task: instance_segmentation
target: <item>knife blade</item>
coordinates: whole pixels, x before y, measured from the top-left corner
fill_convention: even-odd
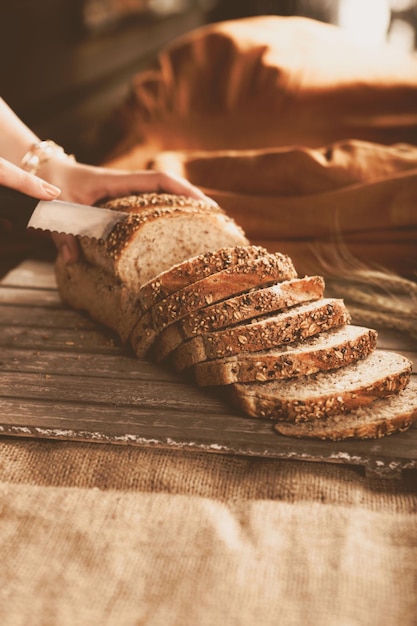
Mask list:
[[[40,229],[46,231],[62,233],[83,237],[89,237],[104,240],[118,222],[128,219],[129,214],[108,209],[57,200],[43,201],[6,187],[0,185],[0,219],[7,220],[17,231],[23,231],[27,228]]]

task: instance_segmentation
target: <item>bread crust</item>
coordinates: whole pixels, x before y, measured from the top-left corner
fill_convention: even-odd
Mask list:
[[[278,420],[300,422],[320,419],[334,415],[347,413],[355,409],[369,405],[378,398],[395,394],[406,387],[410,380],[412,365],[410,361],[401,355],[381,350],[376,350],[363,360],[330,373],[325,372],[286,381],[276,381],[264,383],[235,383],[230,388],[232,401],[252,417],[266,417]],[[302,387],[302,393],[297,394],[296,389]]]
[[[92,319],[116,332],[122,341],[126,343],[131,331],[128,321],[132,319],[130,292],[121,282],[103,270],[82,260],[67,265],[59,255],[55,264],[55,274],[61,300],[73,308],[88,313]]]
[[[279,281],[289,280],[296,277],[296,271],[291,261],[287,256],[280,253],[266,254],[247,262],[231,266],[221,271],[206,277],[173,293],[150,308],[144,315],[140,316],[131,334],[130,341],[134,351],[138,356],[146,354],[158,334],[166,327],[180,320],[184,317],[211,304],[240,293],[245,292],[255,286],[267,285]]]
[[[194,375],[196,383],[200,386],[206,386],[227,385],[238,382],[264,382],[301,376],[307,376],[317,372],[338,369],[366,357],[376,348],[377,332],[373,330],[349,325],[336,330],[323,333],[311,340],[289,345],[280,349],[273,349],[252,353],[248,352],[223,359],[218,359],[197,364],[194,368]]]
[[[246,245],[244,246],[232,246],[209,251],[186,260],[168,269],[149,281],[141,287],[138,297],[141,308],[144,312],[169,295],[206,277],[236,265],[246,264],[257,258],[268,253],[265,247]]]
[[[101,203],[103,207],[126,212],[126,218],[118,222],[104,239],[98,240],[83,237],[79,239],[84,260],[103,269],[136,289],[173,265],[188,258],[212,249],[230,246],[245,246],[249,243],[242,229],[219,207],[214,207],[201,201],[170,194],[142,194]],[[161,255],[161,245],[165,253]]]
[[[256,316],[272,313],[303,303],[320,299],[323,295],[324,289],[324,281],[322,277],[315,276],[285,281],[269,286],[253,289],[237,296],[229,298],[194,312],[166,328],[157,336],[153,349],[158,361],[164,360],[168,355],[182,343],[193,336],[231,326],[251,319]]]
[[[200,362],[238,354],[246,352],[253,352],[271,348],[299,341],[311,337],[331,328],[342,326],[350,322],[350,317],[342,299],[321,299],[315,302],[295,307],[276,315],[267,315],[236,326],[196,336],[181,345],[173,352],[172,357],[173,364],[177,371],[181,371]]]
[[[104,199],[97,204],[101,207],[128,213],[133,213],[139,215],[150,210],[161,210],[175,208],[185,209],[188,208],[225,213],[223,209],[218,205],[208,203],[201,199],[193,198],[188,196],[161,192],[144,192],[146,193],[129,194],[129,195],[116,198]]]
[[[368,406],[357,409],[346,414],[340,414],[322,419],[300,423],[280,421],[275,424],[274,428],[278,433],[289,437],[308,438],[337,441],[351,438],[364,439],[378,438],[407,430],[413,424],[417,422],[417,383],[411,381],[407,388],[394,395],[376,400]]]

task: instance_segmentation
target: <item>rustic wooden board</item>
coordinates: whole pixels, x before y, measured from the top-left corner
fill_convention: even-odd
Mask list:
[[[35,437],[162,447],[275,458],[356,464],[381,475],[395,476],[405,468],[417,469],[417,428],[376,441],[325,442],[293,439],[280,436],[273,431],[272,423],[242,416],[217,393],[198,389],[186,380],[148,362],[134,358],[109,331],[94,324],[84,315],[67,309],[61,305],[56,290],[51,265],[26,262],[10,273],[0,285],[0,431],[3,435]],[[417,343],[398,333],[381,335],[380,346],[407,354],[417,365]]]

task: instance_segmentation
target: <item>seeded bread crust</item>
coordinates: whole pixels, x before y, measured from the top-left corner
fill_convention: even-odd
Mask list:
[[[413,424],[417,422],[417,382],[411,381],[407,388],[394,395],[376,400],[368,406],[359,408],[346,414],[342,413],[322,419],[305,422],[277,422],[274,427],[278,433],[289,437],[308,438],[337,441],[350,438],[365,439],[378,438],[406,430]]]
[[[314,276],[296,279],[261,288],[254,288],[247,292],[211,305],[192,313],[181,320],[165,328],[156,338],[153,349],[154,353],[158,355],[158,360],[162,361],[175,349],[182,343],[193,336],[231,326],[251,319],[256,316],[272,313],[303,303],[317,300],[323,297],[324,287],[324,281],[322,277]]]
[[[115,260],[119,259],[125,250],[130,244],[130,240],[145,223],[165,217],[181,214],[218,214],[225,216],[224,211],[219,207],[212,207],[200,201],[185,197],[166,194],[144,194],[140,196],[131,196],[124,198],[119,198],[105,203],[102,207],[127,213],[126,219],[116,224],[104,242],[106,253]]]
[[[410,380],[412,365],[410,361],[402,355],[382,350],[376,350],[364,359],[333,372],[322,372],[309,376],[286,380],[261,383],[236,383],[229,387],[232,401],[249,415],[256,417],[264,417],[273,418],[279,421],[298,421],[314,420],[345,413],[370,404],[379,398],[395,394],[406,387]]]
[[[123,212],[139,214],[144,211],[148,211],[150,207],[154,209],[177,208],[177,207],[184,208],[196,208],[211,211],[216,211],[224,213],[223,209],[217,205],[209,205],[205,201],[183,195],[179,195],[167,193],[150,192],[146,193],[131,194],[126,196],[104,200],[98,203],[100,207]]]
[[[264,382],[301,376],[306,376],[321,371],[333,370],[347,365],[366,357],[376,348],[377,334],[375,330],[351,325],[347,325],[337,329],[333,329],[298,344],[291,344],[282,348],[278,348],[251,353],[247,352],[234,356],[222,359],[217,359],[197,364],[194,369],[195,382],[200,386],[221,385],[227,385],[238,382]]]
[[[264,247],[246,245],[248,246],[235,246],[207,252],[193,257],[182,262],[161,273],[155,278],[149,281],[141,287],[138,298],[143,313],[151,307],[169,295],[208,276],[237,265],[245,265],[262,255],[269,254]]]
[[[253,352],[273,348],[305,339],[330,329],[348,324],[351,319],[342,299],[321,299],[315,302],[297,306],[276,315],[268,315],[222,330],[196,336],[179,346],[172,354],[172,361],[176,370],[180,371],[204,361],[240,354],[244,352]]]
[[[279,281],[289,280],[296,277],[296,272],[291,260],[287,256],[280,253],[267,253],[246,263],[241,263],[206,277],[172,294],[150,308],[144,315],[140,316],[132,332],[130,339],[133,350],[138,357],[146,354],[159,332],[168,326],[180,320],[191,313],[211,304],[240,293],[245,292],[255,286],[267,285]]]
[[[96,240],[84,237],[80,239],[80,246],[85,260],[103,269],[136,289],[173,265],[191,257],[222,247],[245,246],[249,244],[241,228],[219,208],[204,204],[203,202],[167,194],[144,194],[140,196],[131,196],[103,203],[104,208],[111,208],[126,212],[126,218],[115,225],[104,240]],[[165,202],[157,202],[159,197],[163,198]],[[166,203],[168,196],[173,202]],[[160,254],[162,245],[165,254]]]
[[[140,313],[137,320],[135,330],[130,339],[135,354],[140,357],[146,356],[158,333],[154,326],[152,313],[150,309],[169,296],[212,275],[236,266],[246,266],[256,259],[269,253],[264,247],[247,245],[230,247],[208,252],[191,258],[170,268],[145,284],[140,288],[137,301]]]
[[[87,237],[81,238],[81,246],[86,248],[85,253],[87,260],[97,261],[96,257],[89,259],[97,247],[101,255],[110,257],[110,260],[116,262],[128,246],[138,230],[145,224],[161,218],[181,214],[207,213],[209,208],[202,203],[192,203],[186,204],[180,201],[178,205],[173,202],[158,202],[157,194],[144,194],[140,196],[131,196],[124,198],[120,198],[99,204],[100,207],[126,213],[126,218],[115,224],[104,240],[91,240]],[[225,214],[221,209],[215,208],[212,213]],[[107,262],[104,257],[101,262]]]

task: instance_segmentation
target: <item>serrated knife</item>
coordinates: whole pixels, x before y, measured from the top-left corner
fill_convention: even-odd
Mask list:
[[[128,218],[127,213],[91,206],[57,200],[43,201],[6,187],[0,185],[0,218],[10,223],[14,229],[22,232],[27,228],[31,228],[83,237],[89,237],[97,239],[104,239],[117,223]]]

